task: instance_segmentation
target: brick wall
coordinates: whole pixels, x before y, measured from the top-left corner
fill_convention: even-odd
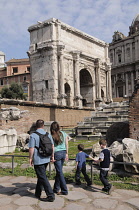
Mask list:
[[[130,132],[129,134],[130,138],[139,140],[139,86],[138,84],[135,86],[135,90],[130,100],[129,113],[129,132]]]
[[[92,109],[81,109],[81,110],[73,108],[74,109],[70,109],[68,108],[55,106],[48,104],[49,105],[45,104],[43,105],[41,104],[39,105],[34,102],[31,102],[17,103],[13,100],[11,104],[10,99],[9,102],[3,102],[5,103],[0,102],[1,104],[1,108],[5,108],[16,107],[20,109],[21,110],[28,110],[29,112],[30,113],[25,113],[22,118],[16,121],[11,121],[5,122],[7,121],[3,120],[2,123],[1,129],[5,129],[7,128],[14,127],[17,131],[18,134],[26,132],[29,130],[33,122],[34,122],[38,119],[42,119],[46,122],[47,121],[58,121],[61,126],[68,127],[72,127],[77,126],[77,123],[81,121],[84,121],[84,117],[90,117],[91,115]],[[15,102],[14,104],[13,101]]]

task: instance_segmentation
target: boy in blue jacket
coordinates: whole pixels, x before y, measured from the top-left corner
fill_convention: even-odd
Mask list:
[[[94,160],[90,155],[87,155],[84,151],[83,153],[84,146],[83,144],[79,144],[78,146],[78,150],[79,152],[76,156],[76,172],[75,177],[76,185],[80,185],[81,184],[80,177],[81,171],[84,176],[86,183],[87,181],[87,186],[93,185],[92,184],[92,182],[86,172],[86,158],[90,158]]]

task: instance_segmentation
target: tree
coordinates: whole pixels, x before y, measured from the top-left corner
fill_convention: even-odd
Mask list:
[[[2,88],[1,92],[0,90],[2,98],[17,99],[22,99],[26,100],[26,98],[24,94],[23,88],[22,88],[21,84],[19,84],[14,82],[12,83],[11,84],[8,88],[7,86]]]

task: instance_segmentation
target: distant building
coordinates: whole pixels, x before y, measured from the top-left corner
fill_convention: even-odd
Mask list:
[[[1,50],[0,53],[0,68],[5,66],[5,55]]]
[[[8,86],[13,82],[15,82],[21,84],[23,88],[24,92],[29,100],[30,96],[30,90],[31,92],[30,85],[30,66],[29,59],[27,58],[24,59],[12,59],[6,62],[7,66],[7,67],[0,68],[0,89],[4,86]]]
[[[109,46],[109,54],[110,60],[112,64],[111,76],[112,80],[112,96],[113,98],[127,96],[127,97],[132,95],[133,91],[134,91],[135,79],[137,79],[139,72],[139,13],[134,19],[132,22],[131,26],[129,28],[129,34],[126,38],[121,32],[116,31],[113,36],[113,39]]]

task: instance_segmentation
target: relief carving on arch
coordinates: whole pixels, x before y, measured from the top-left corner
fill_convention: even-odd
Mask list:
[[[101,71],[101,84],[102,86],[106,86],[106,73],[103,71]]]

